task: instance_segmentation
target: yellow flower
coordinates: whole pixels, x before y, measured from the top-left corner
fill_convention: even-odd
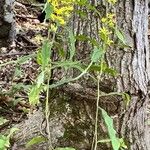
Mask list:
[[[62,25],[66,24],[67,19],[69,18],[71,13],[73,10],[73,6],[75,2],[75,0],[48,0],[48,1],[53,7],[53,12],[50,16],[50,17],[53,21],[58,23]]]
[[[117,1],[118,0],[107,0],[108,2],[114,5]]]
[[[51,24],[51,30],[54,32],[58,31],[57,30],[57,26],[53,24]]]

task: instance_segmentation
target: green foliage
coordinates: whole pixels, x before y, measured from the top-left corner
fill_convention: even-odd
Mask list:
[[[129,94],[125,93],[122,93],[122,97],[126,108],[128,106],[131,100],[131,96],[130,98]]]
[[[6,123],[7,121],[8,123],[8,120],[2,117],[0,117],[0,126]]]
[[[67,83],[73,82],[78,80],[86,74],[90,76],[97,85],[97,105],[95,123],[95,134],[94,141],[95,143],[94,150],[98,149],[97,148],[97,143],[111,142],[112,146],[114,150],[118,150],[121,148],[127,149],[123,139],[117,137],[116,132],[113,126],[113,120],[108,115],[106,111],[100,108],[106,125],[108,130],[109,138],[111,139],[106,139],[98,140],[97,137],[98,114],[99,112],[99,100],[100,96],[99,85],[103,75],[107,75],[115,77],[118,75],[117,71],[113,68],[109,67],[104,58],[109,48],[113,46],[114,42],[112,38],[114,34],[119,41],[124,46],[128,45],[122,32],[116,25],[115,14],[111,13],[107,13],[101,19],[101,27],[98,32],[99,40],[93,39],[85,35],[75,35],[71,29],[66,26],[67,22],[73,11],[85,18],[87,14],[81,10],[75,11],[73,9],[74,4],[85,7],[89,10],[101,16],[97,8],[89,4],[87,0],[47,0],[47,3],[45,5],[44,10],[46,13],[45,19],[49,19],[50,23],[48,31],[48,36],[46,40],[44,40],[42,47],[38,50],[37,54],[35,54],[19,58],[16,61],[8,62],[4,64],[0,64],[0,68],[8,64],[15,63],[17,67],[15,71],[15,76],[22,76],[22,70],[17,66],[23,64],[36,55],[36,60],[39,66],[39,73],[35,81],[32,86],[26,86],[18,84],[14,88],[15,93],[18,89],[24,88],[29,94],[29,101],[31,105],[35,105],[39,103],[40,95],[42,92],[46,92],[45,105],[45,114],[47,126],[49,125],[49,114],[50,114],[48,105],[49,101],[49,90],[60,86]],[[76,47],[75,45],[78,40],[82,41],[89,42],[93,48],[91,54],[88,59],[89,63],[84,64],[84,60],[76,60]],[[52,71],[59,68],[68,72],[73,69],[79,74],[75,77],[69,77],[64,75],[63,78],[49,85],[52,75]],[[9,141],[11,135],[17,130],[15,129],[10,130],[10,134],[6,136],[0,134],[0,150],[6,150],[10,145]],[[47,139],[41,136],[37,136],[30,140],[26,145],[27,149],[33,145],[38,144],[44,141],[49,141],[49,147],[52,147],[50,141],[50,134],[48,130],[48,135]],[[63,34],[60,38],[65,38],[66,43],[65,47],[69,48],[67,49],[60,46],[59,49],[56,45],[56,37],[58,34],[58,29],[60,28],[65,31],[64,37]],[[127,93],[118,93],[116,94],[121,95],[124,100],[126,106],[128,106],[131,98]],[[59,58],[55,61],[51,60],[53,50],[58,54]],[[67,147],[65,148],[57,148],[54,150],[74,150],[76,149]],[[108,3],[115,6],[116,0],[107,0]],[[6,120],[0,118],[0,124],[4,124]],[[115,94],[114,93],[110,93],[107,96]],[[92,77],[94,73],[96,77]]]
[[[119,140],[116,135],[116,132],[113,126],[113,120],[110,118],[105,110],[101,108],[102,114],[102,115],[107,126],[108,131],[110,139],[111,139],[113,150],[119,150],[120,146],[120,144]]]
[[[125,43],[127,43],[124,35],[121,30],[120,30],[116,28],[115,27],[115,32],[119,40],[125,45],[127,44]]]
[[[11,128],[8,134],[6,135],[0,134],[0,150],[7,150],[10,146],[10,139],[11,137],[14,133],[15,132],[19,130],[20,129],[15,128]],[[8,121],[7,120],[1,117],[0,120],[0,125],[4,124]]]
[[[102,115],[103,117],[108,130],[108,135],[109,133],[110,140],[112,144],[113,150],[119,150],[121,148],[127,148],[127,147],[124,143],[123,139],[119,139],[116,135],[116,132],[113,125],[113,119],[110,117],[109,117],[107,113],[104,109],[100,108],[100,109],[102,113]],[[107,142],[109,141],[104,141]]]
[[[41,52],[41,57],[42,65],[42,69],[43,71],[48,64],[49,64],[51,51],[51,46],[48,40],[44,41]]]
[[[43,137],[41,136],[37,136],[31,139],[31,140],[27,142],[26,147],[27,148],[29,148],[36,144],[38,144],[47,140]]]
[[[8,150],[6,149],[10,147],[10,145],[9,138],[5,137],[7,136],[1,135],[0,136],[0,150]]]
[[[35,56],[37,55],[35,54],[29,54],[31,55],[21,57],[16,60],[11,61],[4,63],[0,64],[0,68],[7,65],[11,64],[15,64],[20,65],[25,63],[29,60]]]
[[[54,10],[54,6],[50,3],[47,2],[45,5],[43,12],[44,10],[46,14],[45,19],[50,19],[50,17]]]
[[[104,52],[102,48],[99,48],[95,46],[91,57],[91,61],[96,63],[96,62],[100,61],[104,54]]]
[[[79,35],[75,36],[71,29],[66,26],[66,22],[68,18],[73,10],[72,4],[76,4],[82,6],[86,6],[86,8],[95,12],[99,15],[99,13],[95,7],[89,5],[87,0],[81,0],[73,1],[75,0],[64,1],[54,0],[48,0],[46,4],[44,9],[46,12],[46,19],[50,19],[51,23],[49,31],[53,32],[53,38],[49,40],[50,36],[44,42],[42,48],[38,51],[37,56],[37,62],[39,65],[41,71],[37,77],[36,81],[31,89],[29,94],[29,98],[30,104],[35,105],[39,102],[39,96],[41,91],[47,92],[45,111],[46,117],[47,119],[49,114],[48,103],[49,100],[48,95],[50,89],[58,87],[66,83],[74,82],[82,77],[83,75],[88,74],[92,77],[93,72],[96,76],[97,85],[99,85],[100,80],[102,75],[105,74],[110,75],[116,77],[118,74],[116,70],[108,66],[105,61],[104,57],[109,47],[113,46],[114,43],[112,39],[112,35],[115,34],[116,36],[122,44],[126,45],[126,42],[123,33],[117,28],[115,20],[115,14],[111,13],[106,14],[106,16],[101,19],[102,26],[99,30],[99,35],[100,41],[95,40],[97,39],[92,39],[84,35]],[[75,60],[76,50],[75,44],[76,40],[85,41],[89,41],[93,47],[93,50],[90,57],[90,63],[88,64],[81,65],[80,61]],[[95,140],[95,143],[101,142],[111,142],[114,150],[117,150],[122,147],[126,147],[122,139],[117,138],[116,133],[113,127],[113,121],[107,114],[103,109],[101,109],[103,117],[108,128],[108,132],[109,134],[110,140],[103,140],[97,141],[97,137]],[[65,50],[61,47],[59,48],[58,53],[60,57],[59,61],[51,62],[51,50],[56,49],[55,44],[55,37],[57,33],[57,29],[61,26],[67,29],[68,37],[65,36],[67,43],[68,50]],[[53,70],[59,68],[64,69],[66,72],[73,68],[79,71],[79,75],[73,78],[69,78],[65,76],[60,80],[50,85],[45,83],[50,81],[52,69]],[[124,93],[120,93],[125,100],[127,105],[130,100],[128,95]],[[29,142],[29,146],[30,145],[38,143],[39,138],[35,138]],[[108,0],[106,1],[112,5],[116,4],[116,0]],[[98,107],[99,101],[99,90],[98,88],[97,109],[97,114],[99,111]],[[83,17],[85,16],[84,12],[79,11],[75,13],[77,13]],[[57,150],[71,150],[71,148],[57,148]],[[96,127],[95,131],[96,137],[97,135],[97,120],[95,125]],[[95,145],[95,150],[97,149],[97,145]],[[66,58],[65,60],[66,55],[70,56]],[[96,121],[97,119],[98,115],[96,115]],[[95,83],[95,77],[94,80]],[[67,51],[67,55],[66,52]]]
[[[39,86],[35,85],[31,88],[29,95],[29,101],[31,105],[35,105],[39,103],[39,95],[41,91],[41,90],[42,89],[37,87]]]

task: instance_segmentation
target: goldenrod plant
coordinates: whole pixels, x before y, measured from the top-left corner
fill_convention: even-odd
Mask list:
[[[45,107],[45,113],[47,125],[47,130],[48,134],[47,138],[49,145],[49,149],[53,149],[51,141],[51,136],[49,126],[49,117],[50,113],[49,106],[49,90],[57,87],[65,83],[72,82],[79,79],[86,74],[90,74],[90,69],[94,66],[96,66],[94,70],[96,74],[96,78],[93,80],[97,82],[97,103],[96,110],[95,127],[95,131],[93,141],[92,149],[95,150],[97,149],[97,144],[101,142],[111,142],[113,150],[125,149],[127,148],[122,138],[118,138],[115,130],[113,126],[113,121],[108,115],[106,111],[99,107],[99,100],[101,96],[99,89],[99,85],[103,74],[110,74],[114,76],[117,75],[116,71],[113,69],[108,67],[105,62],[104,55],[106,54],[107,50],[110,46],[114,44],[113,40],[111,38],[114,33],[118,39],[123,43],[121,44],[126,44],[124,36],[118,28],[116,24],[115,18],[115,14],[111,13],[106,14],[106,16],[101,19],[102,26],[99,30],[100,41],[101,42],[97,41],[98,45],[96,44],[93,49],[91,56],[91,60],[89,64],[88,63],[86,68],[81,65],[80,61],[76,61],[72,59],[74,56],[76,51],[75,48],[75,44],[76,38],[73,32],[67,26],[67,22],[74,8],[74,4],[78,4],[82,5],[82,3],[87,4],[86,0],[79,1],[81,0],[48,0],[46,4],[44,9],[46,13],[46,19],[51,19],[51,24],[49,30],[48,38],[43,42],[42,48],[38,51],[37,56],[37,61],[40,66],[41,71],[29,94],[29,98],[30,104],[34,105],[39,103],[39,97],[40,93],[44,91],[47,93]],[[56,62],[52,62],[51,57],[52,50],[54,47],[55,37],[57,33],[58,28],[62,26],[69,31],[68,36],[69,34],[68,40],[69,54],[70,58],[68,60],[64,60]],[[71,68],[78,69],[81,73],[77,77],[71,78],[67,78],[65,77],[59,81],[50,85],[49,84],[52,69],[58,68],[58,67],[70,69]],[[105,139],[101,140],[98,139],[98,114],[101,112],[107,127],[110,139],[105,141]],[[110,93],[102,96],[113,95],[121,95],[125,97],[126,93]],[[112,5],[115,5],[116,0],[108,0],[106,1]],[[56,148],[63,150],[71,150],[71,148]],[[50,38],[50,32],[54,35]],[[45,84],[45,80],[47,80],[47,84]],[[128,96],[128,102],[130,99]],[[37,143],[40,141],[38,139]]]

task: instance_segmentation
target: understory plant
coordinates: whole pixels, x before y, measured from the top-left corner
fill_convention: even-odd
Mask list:
[[[50,99],[49,95],[51,90],[64,84],[76,81],[80,79],[85,75],[88,74],[91,78],[97,85],[97,94],[96,109],[95,124],[95,128],[92,147],[93,150],[97,149],[97,143],[111,142],[113,150],[125,149],[127,148],[125,144],[123,139],[118,137],[115,130],[113,125],[113,121],[104,109],[99,106],[100,97],[104,96],[117,95],[121,95],[126,100],[126,105],[130,102],[130,97],[125,93],[119,93],[115,92],[109,93],[102,93],[100,90],[100,83],[102,80],[102,76],[106,74],[106,75],[117,76],[117,71],[109,67],[105,61],[105,55],[109,48],[115,44],[112,38],[115,34],[115,38],[118,39],[122,46],[126,46],[126,42],[123,34],[118,28],[116,24],[115,18],[115,14],[109,12],[104,16],[100,19],[101,27],[98,34],[99,36],[99,41],[94,40],[92,44],[93,49],[90,55],[90,62],[83,65],[80,60],[75,60],[76,49],[75,42],[77,41],[77,37],[68,25],[68,21],[71,16],[72,12],[75,11],[73,6],[76,5],[84,6],[85,5],[87,9],[90,9],[96,11],[94,12],[99,14],[98,10],[89,4],[87,0],[47,0],[47,3],[45,5],[44,10],[46,13],[45,19],[49,19],[48,37],[44,40],[41,49],[40,47],[35,55],[34,53],[37,62],[39,66],[39,73],[36,80],[30,89],[29,96],[29,101],[31,105],[37,105],[40,101],[40,93],[46,93],[45,102],[45,112],[47,136],[45,139],[41,136],[35,137],[26,144],[27,148],[33,145],[43,141],[47,141],[50,149],[54,149],[52,144],[51,137],[51,133],[49,127],[50,112],[49,103]],[[53,72],[57,68],[62,69],[68,72],[72,69],[76,70],[80,73],[75,77],[62,76],[64,77],[58,81],[52,82],[52,78]],[[100,112],[108,129],[109,139],[98,139],[98,118]],[[57,42],[56,38],[60,31],[60,29],[64,31],[68,42],[67,50],[60,48],[57,50],[56,42]],[[60,59],[56,61],[53,61],[53,52],[54,48],[58,54]],[[116,0],[106,0],[108,4],[115,6]],[[68,148],[56,148],[56,150],[75,150],[72,148],[66,147]],[[64,59],[65,51],[67,51],[67,59]],[[89,41],[92,40],[87,38]],[[95,76],[93,76],[93,71],[94,73]],[[7,139],[10,137],[8,135]],[[1,142],[2,137],[0,137]]]
[[[20,129],[15,128],[11,128],[10,130],[5,132],[4,134],[0,133],[0,150],[8,150],[6,149],[10,148],[11,143],[10,145],[10,139],[11,137],[14,133],[15,132],[19,130]],[[8,123],[8,120],[3,118],[4,117],[0,117],[0,126],[4,125],[7,121]]]

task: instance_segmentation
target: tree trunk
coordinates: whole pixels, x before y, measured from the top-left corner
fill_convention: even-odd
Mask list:
[[[148,87],[148,83],[150,76],[149,54],[148,31],[148,0],[134,0],[130,1],[126,0],[118,0],[117,5],[115,10],[109,6],[105,5],[104,1],[99,2],[98,0],[97,1],[91,0],[90,3],[96,6],[103,6],[100,8],[104,8],[106,7],[106,13],[110,10],[116,12],[117,18],[117,23],[120,28],[125,34],[126,39],[128,44],[131,48],[121,48],[119,49],[115,47],[109,50],[106,55],[106,60],[109,65],[114,68],[119,72],[120,76],[116,80],[116,88],[118,92],[127,92],[131,96],[131,100],[130,104],[127,109],[122,112],[120,116],[120,130],[119,128],[120,135],[124,137],[127,144],[131,150],[148,150],[150,146],[150,131],[148,125],[148,108],[149,102]],[[80,7],[76,9],[84,11],[88,16],[85,20],[80,18],[76,14],[74,17],[74,30],[77,35],[82,34],[89,36],[89,37],[98,39],[98,32],[100,25],[99,19],[94,16],[94,13],[90,12],[83,8]],[[79,51],[78,56],[80,60],[86,58],[90,51],[89,47],[86,43],[78,42],[77,45],[79,47]],[[104,9],[100,9],[100,12],[103,11]]]
[[[127,140],[131,150],[148,150],[150,147],[150,132],[148,122],[148,108],[149,102],[148,87],[148,83],[150,76],[149,54],[148,31],[148,0],[120,1],[122,0],[118,1],[117,16],[118,25],[124,30],[127,40],[131,48],[119,50],[123,52],[117,51],[117,62],[119,59],[119,64],[116,64],[120,72],[120,77],[117,81],[118,92],[128,92],[131,97],[131,102],[129,107],[125,110],[123,114],[120,118],[121,126],[120,132],[123,137]]]
[[[0,47],[3,47],[8,46],[9,43],[13,41],[15,30],[14,29],[14,21],[13,6],[14,0],[1,0],[0,5]]]

